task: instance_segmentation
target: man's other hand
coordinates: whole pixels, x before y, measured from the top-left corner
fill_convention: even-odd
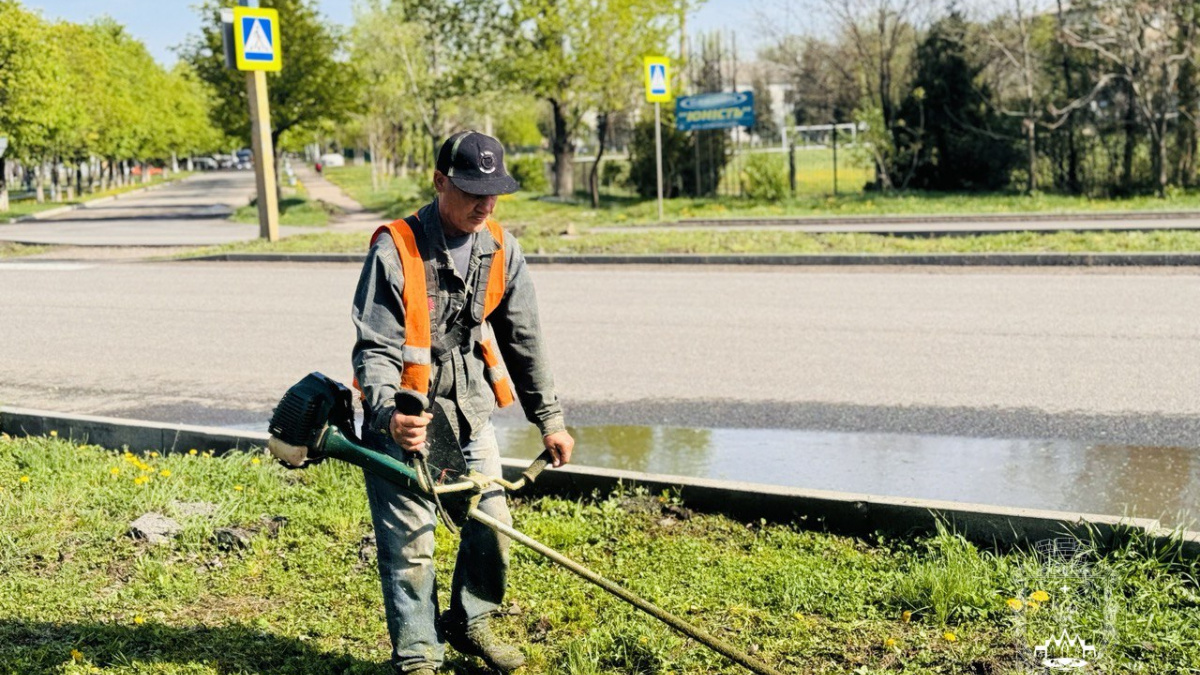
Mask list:
[[[424,412],[418,416],[403,415],[397,412],[391,417],[391,435],[394,441],[404,450],[411,453],[418,453],[423,451],[426,440],[426,428],[429,424],[433,416],[431,412]]]
[[[553,464],[554,467],[560,467],[570,462],[575,441],[568,431],[564,430],[547,435],[543,439],[545,448],[550,451],[554,459]]]

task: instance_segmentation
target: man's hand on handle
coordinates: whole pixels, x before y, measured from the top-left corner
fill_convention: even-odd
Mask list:
[[[573,449],[575,442],[572,436],[564,430],[544,436],[543,440],[545,448],[550,451],[554,458],[553,465],[555,468],[560,467],[570,462]]]
[[[406,415],[396,412],[391,419],[390,432],[393,439],[404,451],[411,453],[421,453],[424,449],[426,438],[426,428],[429,424],[433,416],[431,412],[423,412],[420,416]]]

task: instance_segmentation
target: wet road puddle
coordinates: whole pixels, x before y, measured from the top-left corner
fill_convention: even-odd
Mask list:
[[[1166,526],[1189,525],[1200,516],[1200,448],[1126,446],[1053,440],[997,439],[770,429],[707,429],[643,426],[594,426],[571,428],[577,442],[575,464],[670,475],[753,482],[792,487],[1044,509],[1160,519]],[[533,459],[541,450],[541,439],[533,427],[503,425],[496,428],[503,456]]]

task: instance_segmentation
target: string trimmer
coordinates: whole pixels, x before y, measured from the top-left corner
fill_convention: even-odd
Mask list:
[[[662,609],[539,542],[482,512],[478,507],[482,492],[498,486],[512,493],[534,482],[551,461],[550,452],[544,452],[514,482],[466,470],[449,482],[445,478],[450,471],[433,472],[421,457],[407,463],[363,446],[353,431],[352,394],[348,388],[319,373],[312,373],[288,390],[274,411],[269,427],[271,436],[267,446],[273,455],[289,468],[302,468],[332,458],[353,464],[406,490],[440,502],[439,495],[453,494],[466,498],[466,516],[525,546],[621,599],[754,672],[764,675],[781,675],[778,671],[701,629]],[[448,524],[444,510],[438,507]]]

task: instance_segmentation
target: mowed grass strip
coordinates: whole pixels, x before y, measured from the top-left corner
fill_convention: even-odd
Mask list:
[[[839,195],[832,195],[832,171],[826,159],[809,154],[798,170],[797,197],[780,200],[754,200],[730,195],[696,199],[680,197],[664,200],[664,220],[763,217],[1015,214],[1032,213],[1058,214],[1137,211],[1181,211],[1200,210],[1200,189],[1172,191],[1165,199],[1147,195],[1124,198],[1094,198],[1046,193],[1028,195],[1015,192],[989,193],[953,193],[920,191],[866,192],[861,189],[869,174],[860,170],[852,172],[839,169]],[[526,191],[501,198],[497,211],[503,223],[511,227],[538,226],[583,229],[617,225],[658,224],[657,200],[605,194],[598,209],[591,209],[590,197],[581,195],[575,200],[565,202]],[[432,197],[431,178],[411,176],[401,179],[381,175],[379,190],[372,187],[369,165],[329,168],[325,176],[370,210],[380,211],[390,218],[403,217]],[[811,170],[814,179],[806,184],[805,172]]]
[[[216,675],[230,673],[389,673],[389,651],[361,471],[333,460],[303,471],[285,471],[260,451],[214,456],[201,447],[175,454],[125,453],[53,438],[0,440],[0,673]],[[847,538],[804,529],[820,523],[747,523],[695,513],[670,495],[621,492],[580,501],[546,497],[515,503],[516,527],[788,673],[1016,673],[1021,656],[1032,649],[1013,630],[1069,601],[1083,608],[1085,625],[1102,623],[1112,631],[1096,660],[1113,671],[1183,672],[1200,667],[1200,599],[1196,564],[1132,538],[1094,561],[1092,570],[1112,582],[1075,599],[1021,581],[1035,577],[1042,564],[1029,554],[984,551],[949,532],[917,540]],[[510,590],[498,630],[522,645],[529,658],[528,673],[741,673],[745,671],[514,543]],[[129,522],[152,510],[175,516],[184,528],[170,543],[154,546],[128,537]],[[439,527],[437,559],[445,605],[454,539]],[[240,527],[250,535],[245,548],[223,548],[213,536],[220,527]],[[211,503],[212,515],[180,516],[176,502]],[[455,673],[483,673],[480,664],[451,653]],[[1116,598],[1118,611],[1102,616],[1096,598]]]
[[[51,247],[39,245],[30,245],[10,242],[0,241],[0,258],[7,258],[29,256],[47,251]]]
[[[1200,252],[1200,232],[1195,231],[1006,233],[972,236],[910,237],[857,233],[833,233],[817,234],[780,230],[746,231],[680,231],[606,232],[601,229],[581,232],[537,226],[511,228],[526,253],[549,254],[603,254],[626,255],[657,254],[868,254],[881,255],[914,254],[1027,253],[1161,253]],[[228,253],[366,253],[370,234],[337,232],[296,235],[271,243],[259,240],[198,249],[188,253],[188,257]]]

